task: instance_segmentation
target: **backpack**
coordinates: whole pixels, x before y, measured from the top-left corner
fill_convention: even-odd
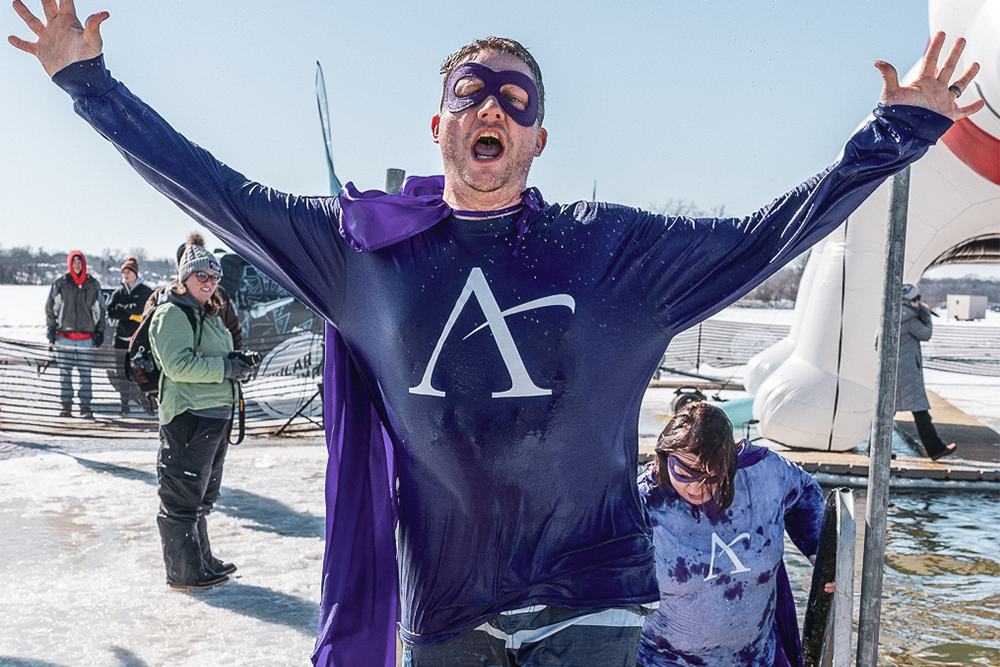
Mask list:
[[[155,362],[149,338],[150,321],[155,310],[163,304],[159,303],[144,313],[137,329],[131,337],[124,359],[124,371],[127,378],[138,385],[139,390],[148,397],[154,397],[158,395],[160,377],[162,372]],[[195,315],[191,308],[175,303],[186,315],[191,325],[193,333],[197,331]]]

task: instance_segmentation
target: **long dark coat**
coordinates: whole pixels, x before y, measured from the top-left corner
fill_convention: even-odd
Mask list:
[[[932,333],[931,316],[928,308],[921,303],[903,302],[901,314],[899,352],[895,398],[895,410],[916,412],[930,409],[924,386],[922,356],[920,342],[930,340]]]

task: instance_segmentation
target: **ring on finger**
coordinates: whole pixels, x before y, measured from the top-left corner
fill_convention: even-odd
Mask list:
[[[962,89],[958,87],[959,86],[953,84],[953,85],[949,86],[948,90],[949,90],[955,94],[957,100],[963,93]]]

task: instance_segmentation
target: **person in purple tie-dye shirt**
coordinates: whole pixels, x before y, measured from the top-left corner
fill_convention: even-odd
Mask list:
[[[706,403],[693,403],[679,410],[663,431],[656,447],[656,457],[639,476],[640,493],[653,530],[656,570],[660,591],[660,607],[644,621],[636,664],[642,667],[692,666],[748,667],[801,664],[801,653],[790,590],[783,563],[785,530],[799,549],[815,563],[823,511],[823,494],[817,482],[801,468],[775,453],[746,441],[735,443],[731,423],[720,409]]]

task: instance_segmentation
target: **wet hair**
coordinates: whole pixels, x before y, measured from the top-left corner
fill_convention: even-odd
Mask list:
[[[509,54],[524,62],[529,68],[538,91],[538,124],[541,125],[544,115],[544,89],[541,70],[538,64],[525,47],[516,41],[510,39],[490,36],[484,39],[478,39],[460,49],[450,56],[441,67],[440,72],[444,76],[441,106],[443,110],[444,96],[450,74],[456,67],[482,52],[489,51]]]
[[[656,457],[655,468],[658,484],[669,479],[668,458],[675,453],[686,452],[698,457],[704,469],[720,478],[713,500],[719,512],[726,509],[732,504],[734,493],[733,481],[737,467],[738,451],[734,440],[731,422],[722,410],[705,402],[693,402],[679,409],[660,435],[655,449]]]

